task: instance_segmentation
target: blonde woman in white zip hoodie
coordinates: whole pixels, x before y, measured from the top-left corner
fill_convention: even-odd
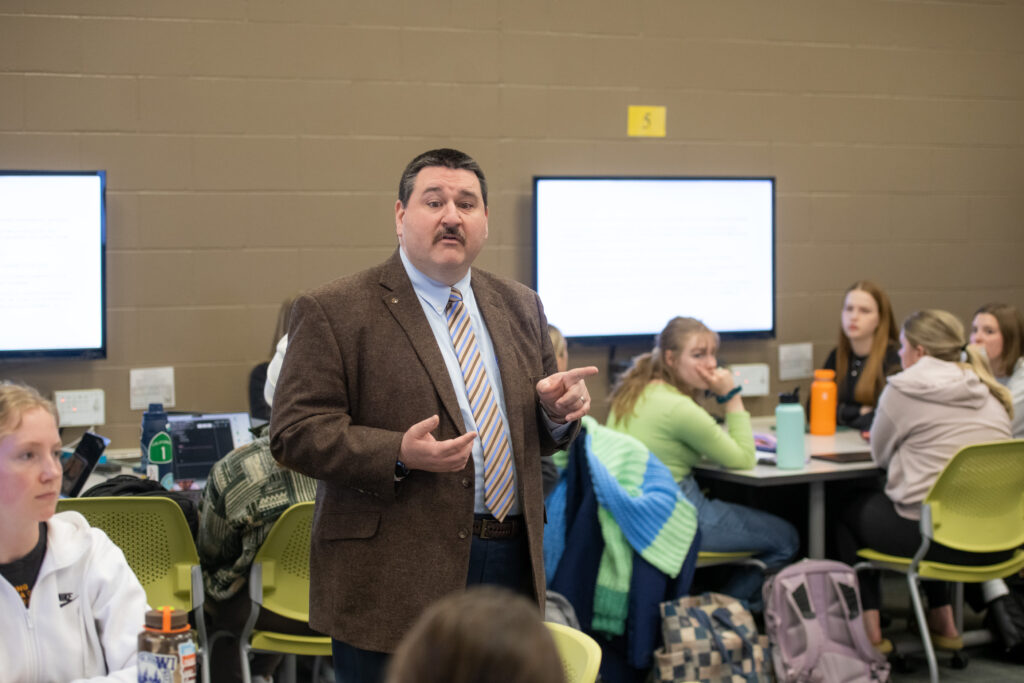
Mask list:
[[[120,551],[101,530],[92,528],[78,512],[54,514],[62,479],[60,459],[61,446],[54,405],[30,387],[0,382],[0,594],[0,683],[31,683],[79,681],[136,681],[137,634],[142,628],[147,607],[145,592]]]
[[[843,508],[837,528],[837,548],[841,561],[856,563],[858,548],[870,547],[886,553],[908,556],[916,552],[921,540],[919,528],[921,502],[949,460],[963,445],[1009,439],[1013,407],[1009,391],[995,380],[984,354],[977,347],[967,346],[963,326],[955,316],[945,311],[932,309],[913,312],[902,324],[899,353],[903,372],[890,376],[878,402],[870,435],[872,458],[886,473],[885,489],[864,493]],[[929,603],[927,618],[933,642],[938,648],[954,650],[964,647],[952,617],[949,584],[935,581],[921,581]],[[891,642],[882,638],[880,626],[880,581],[877,572],[865,572],[860,576],[865,625],[870,639],[881,652],[892,650]],[[933,543],[927,555],[927,559],[964,564],[985,564],[1006,559],[1010,553],[968,554]]]

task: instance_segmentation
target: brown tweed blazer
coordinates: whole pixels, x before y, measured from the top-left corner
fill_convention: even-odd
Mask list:
[[[359,648],[390,652],[428,603],[465,586],[472,536],[474,477],[472,458],[462,472],[438,474],[417,470],[398,483],[393,480],[402,434],[413,424],[436,414],[441,418],[434,438],[445,440],[466,432],[457,401],[442,355],[396,250],[389,260],[369,270],[325,284],[299,297],[292,311],[288,347],[275,395],[271,426],[271,451],[282,464],[319,480],[311,548],[310,624],[314,629]],[[473,269],[472,288],[495,347],[507,409],[521,504],[526,518],[534,584],[540,602],[545,594],[542,545],[543,517],[540,458],[564,444],[555,444],[542,420],[534,384],[556,370],[540,298],[523,285]]]

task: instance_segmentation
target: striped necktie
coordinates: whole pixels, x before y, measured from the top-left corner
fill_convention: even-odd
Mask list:
[[[453,286],[445,312],[448,326],[463,375],[466,390],[484,455],[484,502],[495,518],[502,522],[511,507],[514,497],[512,455],[508,435],[482,361],[477,342],[461,292]]]

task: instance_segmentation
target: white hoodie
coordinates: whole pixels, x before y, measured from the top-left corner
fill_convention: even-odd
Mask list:
[[[79,681],[136,681],[137,635],[142,630],[147,606],[145,592],[127,563],[122,552],[101,530],[91,527],[80,513],[69,511],[54,515],[47,522],[47,548],[27,609],[12,585],[0,577],[0,683],[31,683]]]
[[[973,371],[956,363],[924,356],[908,369],[889,377],[887,385],[880,396],[871,430],[872,457],[879,466],[887,470],[886,492],[901,516],[914,520],[920,519],[920,504],[946,464],[962,446],[1011,438],[1009,414]]]

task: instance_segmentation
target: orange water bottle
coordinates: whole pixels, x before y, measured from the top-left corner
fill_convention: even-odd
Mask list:
[[[836,427],[837,395],[837,387],[834,370],[824,369],[814,370],[814,380],[811,385],[810,410],[810,421],[809,430],[812,435],[831,435],[835,433]]]

